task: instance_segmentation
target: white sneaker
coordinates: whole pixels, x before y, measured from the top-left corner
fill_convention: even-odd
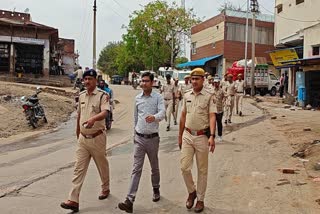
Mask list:
[[[219,140],[217,141],[221,143],[222,141],[222,136],[218,136],[217,140]]]

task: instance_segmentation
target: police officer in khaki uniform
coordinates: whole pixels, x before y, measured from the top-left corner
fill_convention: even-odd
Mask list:
[[[239,114],[239,116],[242,116],[243,96],[244,98],[244,83],[243,76],[242,74],[238,74],[238,78],[235,83],[236,91],[236,114]]]
[[[197,202],[195,208],[195,212],[202,212],[204,208],[204,201],[207,184],[209,144],[211,153],[215,148],[215,131],[216,119],[215,115],[216,111],[216,106],[214,102],[212,94],[204,88],[204,77],[205,73],[203,69],[199,68],[195,68],[191,73],[191,80],[193,89],[188,91],[184,96],[179,129],[179,146],[181,150],[181,158],[180,160],[182,173],[189,195],[186,204],[187,209],[191,209],[194,205],[194,201],[197,197]],[[193,157],[196,156],[198,172],[197,187],[195,186],[191,171],[193,163]]]
[[[174,84],[171,80],[171,75],[167,73],[166,78],[167,82],[162,87],[160,91],[160,92],[163,96],[165,104],[166,111],[166,115],[165,119],[167,123],[167,131],[171,130],[170,129],[171,118],[171,114],[175,111],[175,99],[174,88]]]
[[[108,100],[109,99],[106,93],[96,87],[97,81],[97,74],[95,70],[91,69],[82,74],[87,90],[83,91],[79,96],[78,114],[77,121],[77,127],[76,131],[78,142],[78,147],[76,153],[76,161],[72,183],[72,188],[70,192],[68,200],[65,202],[61,203],[61,207],[65,209],[70,209],[75,212],[79,212],[79,197],[81,188],[84,181],[91,158],[92,157],[97,167],[101,179],[102,185],[101,184],[102,191],[98,198],[102,200],[107,198],[110,192],[109,185],[109,167],[106,155],[106,143],[105,120],[107,112],[110,108]]]
[[[187,90],[193,89],[192,88],[192,83],[191,85],[190,80],[191,76],[190,75],[186,75],[184,78],[185,84],[182,84],[180,88],[181,96],[182,99]]]
[[[232,74],[228,74],[227,77],[228,82],[226,84],[224,93],[225,93],[226,100],[225,103],[226,108],[226,113],[225,124],[230,123],[231,123],[231,120],[233,112],[235,100],[236,89],[235,82],[233,82],[233,76]]]
[[[174,87],[175,101],[175,105],[173,114],[174,120],[174,125],[177,125],[177,119],[179,106],[181,94],[180,91],[179,79],[177,78],[175,78],[174,81]]]

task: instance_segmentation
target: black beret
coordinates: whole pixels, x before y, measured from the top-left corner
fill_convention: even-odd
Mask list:
[[[87,76],[91,76],[95,78],[97,77],[97,73],[94,69],[90,69],[86,71],[85,71],[83,75],[83,79],[84,78]]]

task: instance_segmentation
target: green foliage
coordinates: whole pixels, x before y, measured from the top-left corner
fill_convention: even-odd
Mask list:
[[[123,37],[125,43],[131,55],[135,56],[140,61],[149,69],[155,68],[166,65],[170,65],[171,52],[173,46],[173,61],[180,54],[180,35],[184,34],[190,37],[190,28],[200,21],[196,18],[192,10],[185,10],[181,8],[175,3],[169,5],[164,1],[157,0],[148,4],[141,10],[135,11],[132,15],[128,26],[127,27],[127,32]]]
[[[116,73],[118,74],[127,75],[129,71],[151,70],[151,69],[155,70],[161,66],[170,66],[171,52],[173,53],[173,66],[175,61],[180,52],[181,35],[183,34],[190,38],[190,30],[192,26],[200,22],[193,13],[193,10],[185,10],[181,8],[175,3],[169,5],[165,1],[157,0],[148,4],[141,10],[134,11],[130,18],[128,26],[126,27],[127,33],[123,35],[123,42],[110,42],[101,52],[98,62],[98,66],[102,71],[111,75]]]
[[[180,57],[176,58],[176,62],[175,60],[176,63],[176,67],[179,63],[180,64],[188,62],[188,58],[184,57]]]

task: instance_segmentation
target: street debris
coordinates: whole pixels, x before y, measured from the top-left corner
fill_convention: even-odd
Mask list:
[[[287,185],[291,183],[288,179],[279,179],[278,181],[281,183],[277,183],[277,186]]]
[[[277,169],[280,171],[285,174],[295,174],[297,170],[298,171],[300,170],[289,168],[280,168],[282,169]]]
[[[304,108],[307,110],[311,110],[312,108],[313,107],[309,104]]]
[[[320,162],[314,164],[314,169],[317,171],[319,171],[320,169]]]
[[[277,119],[277,116],[272,116],[271,118],[272,120]]]
[[[311,128],[307,127],[309,128],[304,128],[303,131],[311,131]]]
[[[290,109],[291,107],[291,105],[285,105],[284,108],[286,109]]]
[[[292,154],[292,157],[296,157],[303,158],[305,157],[305,150],[301,150],[303,151],[294,152],[296,153]]]
[[[308,183],[304,182],[297,181],[296,183],[295,181],[295,185],[298,186],[306,185]]]
[[[310,144],[313,145],[320,144],[320,140],[315,140]]]
[[[318,178],[314,178],[313,181],[316,182],[320,182],[320,177],[316,177]]]

